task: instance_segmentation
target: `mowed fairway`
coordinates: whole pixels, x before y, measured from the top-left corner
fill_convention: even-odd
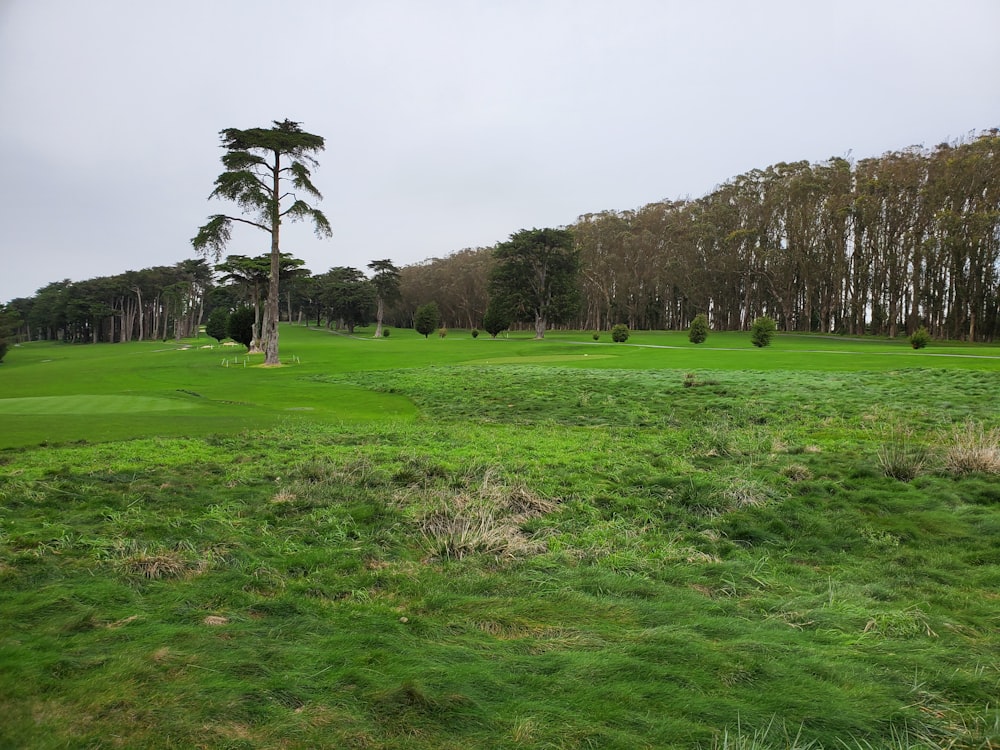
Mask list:
[[[474,339],[464,330],[426,339],[400,329],[384,340],[286,326],[281,332],[283,367],[267,369],[233,349],[157,342],[91,346],[31,344],[10,350],[0,374],[0,747],[275,748],[600,748],[869,749],[996,748],[1000,737],[1000,347],[937,344],[916,352],[904,342],[779,335],[768,349],[754,349],[747,334],[714,334],[696,347],[681,333],[635,333],[625,345],[575,332]]]

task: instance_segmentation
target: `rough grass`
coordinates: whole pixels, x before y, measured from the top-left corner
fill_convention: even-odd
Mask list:
[[[247,400],[325,398],[378,390],[368,403],[412,404],[412,411],[338,422],[328,412],[298,413],[256,430],[4,451],[0,463],[0,747],[755,748],[991,748],[1000,742],[997,581],[1000,492],[988,471],[956,471],[944,458],[952,442],[995,447],[997,370],[943,365],[913,369],[839,371],[664,367],[675,350],[632,350],[589,370],[562,359],[525,365],[457,365],[441,347],[468,361],[468,347],[454,330],[399,368],[398,351],[362,359],[357,348],[382,343],[336,339],[326,366],[276,369],[281,387],[247,384]],[[924,470],[905,482],[884,474],[878,452],[891,422],[930,452]],[[559,337],[542,345],[506,341],[526,354],[569,355]],[[209,393],[207,369],[199,386],[181,385],[171,364],[159,385]],[[804,343],[776,353],[817,365]],[[229,400],[245,395],[225,380]],[[349,351],[353,372],[338,368]]]
[[[943,440],[943,463],[946,470],[961,475],[976,473],[995,475],[1000,473],[1000,428],[987,429],[982,424],[972,420],[968,420],[962,424],[953,426]]]

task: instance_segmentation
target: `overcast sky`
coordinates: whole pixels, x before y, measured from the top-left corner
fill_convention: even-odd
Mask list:
[[[705,194],[734,175],[781,161],[873,156],[919,143],[929,147],[1000,125],[1000,0],[409,0],[0,0],[0,301],[30,295],[51,281],[110,275],[194,257],[189,240],[210,214],[237,211],[229,203],[207,199],[220,168],[219,130],[267,126],[288,117],[327,141],[314,177],[335,234],[319,241],[301,224],[285,231],[283,246],[315,272],[387,258],[401,266],[500,241],[521,228],[570,225],[580,214]],[[268,251],[267,235],[239,226],[227,252],[254,255]]]

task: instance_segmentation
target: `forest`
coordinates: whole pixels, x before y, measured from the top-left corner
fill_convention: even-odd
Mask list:
[[[735,176],[700,198],[654,202],[638,208],[582,214],[569,228],[579,257],[579,309],[559,324],[566,329],[607,330],[619,322],[637,330],[680,330],[703,312],[715,330],[746,330],[757,316],[770,315],[782,330],[896,337],[925,326],[935,338],[993,342],[1000,324],[1000,130],[996,129],[931,148],[915,146],[868,158],[783,162]],[[266,285],[246,274],[225,274],[202,259],[79,281],[53,281],[31,297],[11,300],[5,307],[14,340],[121,341],[192,336],[214,307],[258,304]],[[417,307],[432,301],[438,305],[443,326],[459,328],[480,327],[488,302],[495,247],[465,249],[399,268],[399,294],[385,309],[385,324],[411,328]],[[338,267],[317,275],[289,259],[296,272],[281,280],[281,315],[286,320],[348,327],[374,319],[376,295],[363,289],[367,279],[361,270]]]

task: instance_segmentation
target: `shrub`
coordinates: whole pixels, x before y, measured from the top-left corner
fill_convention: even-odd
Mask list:
[[[483,317],[483,328],[490,334],[491,338],[495,338],[501,332],[508,329],[512,321],[512,315],[505,306],[495,299],[491,299],[487,306],[486,310]]]
[[[598,341],[600,338],[600,334],[598,331],[594,331],[596,332],[593,332],[592,337],[594,341]]]
[[[440,314],[438,306],[435,302],[430,302],[417,308],[414,317],[414,326],[417,332],[427,337],[437,328],[440,321]]]
[[[230,314],[227,325],[227,335],[234,341],[245,346],[249,351],[253,337],[253,327],[255,315],[253,309],[247,306],[243,306],[238,308]]]
[[[206,334],[220,342],[227,337],[228,322],[230,317],[229,311],[222,307],[216,307],[210,314],[206,322],[205,328]]]
[[[611,331],[612,340],[617,343],[623,343],[627,341],[630,335],[630,331],[626,325],[621,323],[614,326]]]
[[[942,442],[944,446],[944,468],[951,473],[962,475],[971,473],[1000,474],[1000,429],[985,429],[983,425],[970,420],[961,425],[954,426]]]
[[[382,337],[386,338],[390,336],[391,330],[392,329],[384,328],[382,330]]]
[[[931,340],[931,336],[926,327],[921,326],[908,338],[913,349],[921,349],[926,347]]]
[[[477,328],[473,328],[471,331],[471,335],[474,339],[479,337],[479,331]]]
[[[706,314],[698,314],[694,319],[690,327],[688,337],[690,342],[696,344],[703,343],[707,338],[709,330],[708,320]]]
[[[768,316],[761,316],[754,321],[751,327],[751,340],[754,346],[759,347],[765,347],[769,345],[776,329],[776,324],[774,320]]]

